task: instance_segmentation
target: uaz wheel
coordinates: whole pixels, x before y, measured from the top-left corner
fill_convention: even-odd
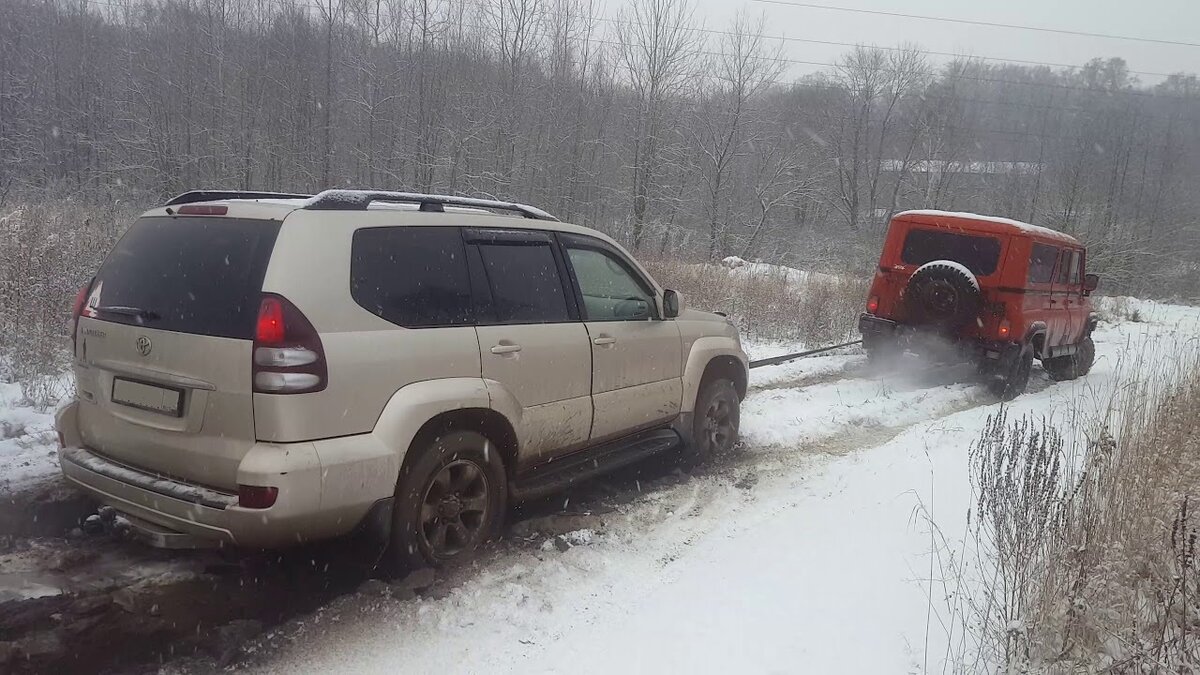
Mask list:
[[[947,332],[953,332],[977,317],[982,300],[977,280],[974,275],[959,264],[948,261],[934,261],[919,268],[911,277],[905,290],[904,302],[909,323]]]

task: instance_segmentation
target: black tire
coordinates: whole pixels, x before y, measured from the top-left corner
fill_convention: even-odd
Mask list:
[[[1094,341],[1090,334],[1079,345],[1076,354],[1072,355],[1075,373],[1075,377],[1081,377],[1087,375],[1094,364],[1096,354]]]
[[[987,372],[987,385],[990,391],[1002,401],[1011,401],[1025,392],[1031,375],[1033,359],[1033,348],[1026,343],[1021,349],[1008,363]]]
[[[733,448],[737,441],[740,422],[740,398],[733,382],[722,377],[702,382],[696,401],[692,422],[692,440],[682,449],[683,463],[687,466],[696,466]]]
[[[964,270],[961,266],[943,261],[935,261],[922,267],[910,278],[904,293],[904,301],[909,323],[943,332],[953,332],[977,318],[982,304],[982,299],[977,280],[970,272]]]
[[[422,567],[440,567],[455,564],[470,558],[480,545],[496,536],[506,512],[507,496],[507,480],[504,466],[494,445],[483,435],[473,431],[447,429],[418,438],[409,452],[414,453],[401,471],[396,490],[389,555],[395,574]]]
[[[1094,363],[1095,357],[1095,347],[1093,338],[1089,335],[1077,345],[1076,353],[1070,355],[1043,360],[1043,367],[1052,380],[1059,381],[1072,380],[1087,375]]]

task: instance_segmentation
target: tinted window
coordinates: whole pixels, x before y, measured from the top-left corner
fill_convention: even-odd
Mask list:
[[[582,294],[586,318],[593,321],[646,319],[653,315],[654,300],[652,294],[644,289],[626,266],[613,254],[593,248],[583,248],[567,244],[568,255]]]
[[[1052,281],[1059,252],[1059,248],[1040,244],[1034,242],[1029,265],[1027,279],[1029,283],[1048,283]]]
[[[473,321],[472,302],[464,245],[458,227],[394,227],[359,229],[353,236],[351,272],[351,293],[356,303],[387,321],[407,327],[438,326],[468,324]]]
[[[999,262],[1000,248],[1000,241],[993,237],[972,235],[938,230],[912,229],[906,237],[901,255],[903,263],[914,265],[922,265],[937,260],[949,260],[960,263],[977,275],[984,276],[994,273]]]
[[[223,218],[185,217],[151,217],[139,219],[116,246],[99,271],[88,302],[100,320],[141,325],[157,329],[214,336],[247,339],[253,336],[265,269],[279,229],[278,222]]]
[[[564,289],[552,249],[548,242],[499,242],[478,244],[491,293],[495,318],[500,323],[539,323],[570,321]]]

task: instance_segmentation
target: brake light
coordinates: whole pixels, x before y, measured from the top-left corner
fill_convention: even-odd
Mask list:
[[[999,324],[998,330],[998,334],[1000,338],[1008,338],[1010,334],[1011,328],[1010,324],[1008,320],[1002,320]]]
[[[875,296],[871,296],[868,301],[866,307],[867,311],[873,314],[877,312],[879,307],[879,298]]]
[[[78,329],[79,320],[81,316],[89,294],[93,280],[90,280],[80,288],[73,304],[71,330],[73,349],[77,343]]]
[[[324,390],[327,379],[327,366],[320,336],[305,316],[284,297],[265,293],[261,299],[256,328],[252,361],[253,389],[258,393],[281,394],[309,393]]]
[[[239,485],[238,490],[239,506],[244,508],[257,509],[267,509],[274,505],[277,499],[279,491],[277,487]]]
[[[175,212],[179,215],[219,216],[227,215],[228,207],[224,205],[207,205],[193,204],[180,206]]]
[[[282,304],[278,298],[268,296],[261,300],[256,329],[256,342],[265,345],[274,345],[283,342],[286,335]]]

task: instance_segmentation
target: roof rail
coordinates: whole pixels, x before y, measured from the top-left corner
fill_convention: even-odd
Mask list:
[[[239,199],[308,199],[311,195],[302,194],[250,191],[216,190],[196,190],[181,194],[168,201],[164,206],[169,206],[199,202],[209,201]]]
[[[420,211],[435,212],[443,212],[445,206],[457,206],[516,212],[526,218],[539,220],[558,221],[554,216],[538,208],[517,203],[477,198],[402,192],[338,189],[328,189],[310,198],[303,208],[314,210],[365,210],[372,202],[405,203],[417,204]]]

